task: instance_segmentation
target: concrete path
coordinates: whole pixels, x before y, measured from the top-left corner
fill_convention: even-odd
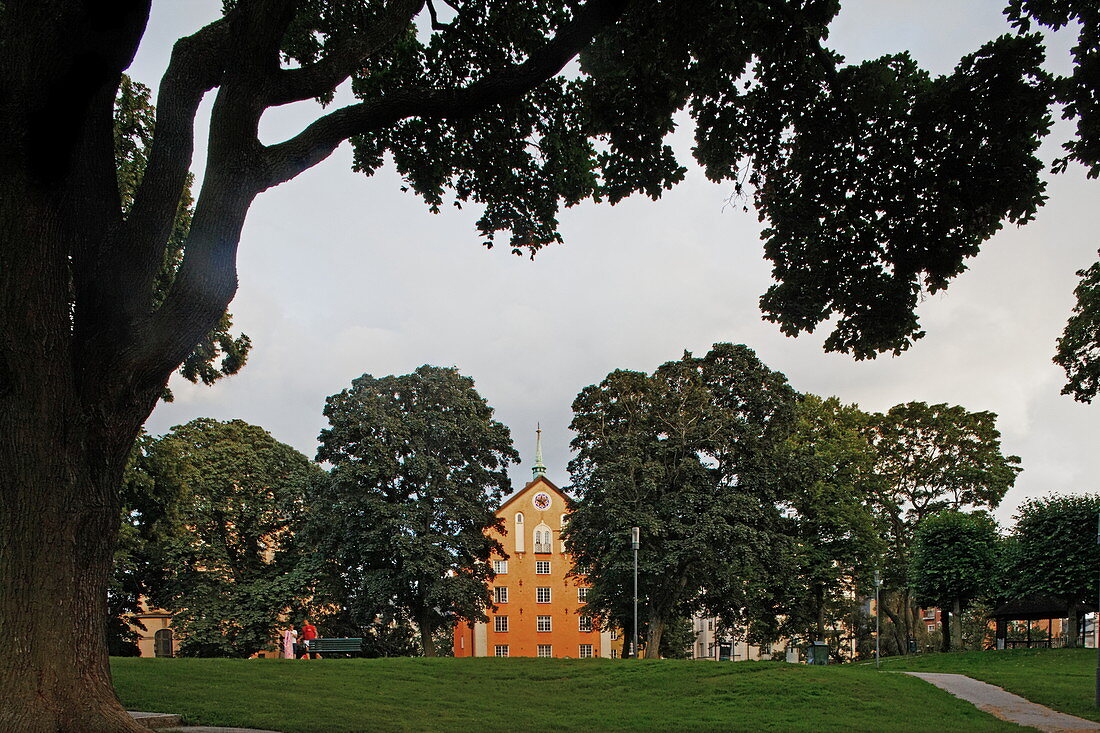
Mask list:
[[[162,733],[281,733],[277,731],[272,731],[231,727],[201,726],[180,726],[180,715],[160,713],[130,711],[130,715],[136,720],[142,723],[152,730]]]
[[[905,672],[910,675],[921,678],[1003,720],[1034,728],[1047,733],[1058,733],[1074,731],[1100,731],[1100,723],[1080,718],[1053,710],[1006,691],[999,687],[960,674],[940,673]]]

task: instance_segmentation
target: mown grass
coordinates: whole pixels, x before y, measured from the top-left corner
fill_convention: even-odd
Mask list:
[[[1018,649],[1011,650],[918,655],[910,658],[891,658],[882,660],[882,670],[896,670],[958,673],[996,685],[1030,700],[1067,713],[1100,722],[1100,711],[1094,706],[1097,663],[1096,649]]]
[[[115,684],[126,708],[183,714],[186,723],[274,729],[288,733],[394,731],[620,731],[973,731],[1019,730],[917,679],[905,675],[883,674],[865,666],[811,667],[778,663],[512,659],[267,660],[159,659],[113,659]]]

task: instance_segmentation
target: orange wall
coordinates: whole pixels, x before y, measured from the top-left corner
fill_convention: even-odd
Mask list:
[[[496,514],[504,520],[507,534],[494,533],[507,553],[507,572],[497,575],[491,586],[508,588],[508,600],[488,612],[489,620],[485,627],[485,656],[495,656],[496,645],[508,645],[509,656],[536,657],[538,645],[551,644],[553,657],[579,657],[581,644],[591,644],[593,656],[600,656],[601,636],[600,631],[583,632],[579,630],[580,618],[578,611],[585,603],[579,599],[578,588],[587,587],[582,579],[566,577],[573,565],[563,550],[560,538],[562,517],[566,512],[566,496],[544,477],[538,477],[505,503]],[[454,656],[474,656],[476,631],[473,624],[459,623],[455,631]],[[541,528],[549,528],[550,548],[535,547],[535,533]],[[537,616],[551,616],[551,632],[537,632]],[[538,587],[550,588],[551,603],[537,603],[536,591]],[[509,631],[496,632],[494,618],[507,615]],[[550,575],[536,573],[536,561],[550,561]],[[541,495],[549,498],[549,506],[539,508],[534,500]],[[523,524],[517,523],[517,514],[523,514]],[[522,535],[522,550],[516,546]]]

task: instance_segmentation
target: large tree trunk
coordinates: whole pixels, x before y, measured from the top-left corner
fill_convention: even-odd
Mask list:
[[[940,620],[941,644],[939,649],[943,652],[951,652],[953,641],[953,634],[949,632],[955,618],[951,611],[946,608],[939,608],[941,616]]]
[[[962,632],[962,621],[961,604],[957,597],[953,602],[953,606],[951,614],[950,633],[951,645],[954,650],[959,651],[963,651]]]
[[[1071,603],[1068,610],[1067,627],[1065,633],[1066,640],[1065,645],[1068,649],[1077,647],[1079,635],[1079,619],[1077,611],[1076,604]]]
[[[107,586],[119,520],[117,492],[125,456],[112,455],[132,443],[133,433],[106,436],[104,426],[90,426],[87,417],[72,409],[63,411],[9,397],[0,401],[0,579],[0,635],[6,647],[0,658],[0,730],[28,733],[38,731],[108,732],[144,730],[127,715],[113,692],[106,642]]]
[[[437,656],[434,640],[434,628],[431,616],[431,610],[420,613],[418,620],[418,624],[423,657],[433,657]]]
[[[907,647],[903,635],[903,626],[900,618],[889,605],[886,601],[887,596],[886,592],[882,592],[880,599],[883,613],[888,617],[891,622],[892,631],[896,646],[899,654],[907,654]]]

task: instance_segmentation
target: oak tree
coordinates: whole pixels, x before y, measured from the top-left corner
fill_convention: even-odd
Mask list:
[[[310,518],[310,537],[339,591],[335,600],[365,629],[380,615],[397,612],[417,625],[423,655],[436,657],[435,632],[458,619],[483,620],[491,600],[488,582],[493,575],[488,562],[491,552],[502,552],[502,546],[486,532],[504,527],[494,512],[510,488],[507,467],[518,460],[508,428],[492,418],[493,410],[474,388],[473,380],[452,369],[425,365],[408,375],[377,378],[366,374],[354,380],[350,388],[328,398],[324,412],[330,426],[321,432],[318,459],[333,466],[318,492]]]
[[[449,199],[481,206],[480,230],[486,241],[507,230],[512,248],[525,253],[557,240],[557,210],[585,199],[617,201],[637,191],[655,197],[682,178],[684,169],[663,141],[683,109],[697,124],[695,156],[713,180],[747,180],[765,225],[766,246],[778,283],[764,298],[765,312],[791,334],[837,318],[827,346],[861,355],[904,348],[921,333],[912,311],[923,292],[941,290],[1005,221],[1026,222],[1043,199],[1035,150],[1049,126],[1050,78],[1041,68],[1042,43],[1035,34],[1007,35],[984,44],[943,78],[926,74],[905,53],[851,66],[824,45],[836,0],[737,3],[708,0],[537,0],[521,3],[484,0],[227,0],[223,17],[177,42],[157,92],[157,111],[141,177],[128,203],[118,183],[113,125],[117,93],[145,30],[152,0],[2,0],[0,12],[0,299],[0,634],[12,647],[0,660],[0,728],[24,730],[135,731],[112,693],[103,635],[107,581],[120,519],[119,483],[135,437],[173,374],[221,322],[237,287],[236,254],[246,213],[257,196],[327,158],[344,140],[353,140],[356,169],[370,175],[390,158],[410,188],[435,210]],[[208,153],[191,223],[166,290],[159,290],[191,168],[196,114],[211,93]],[[267,109],[300,101],[327,101],[348,81],[357,100],[326,110],[287,140],[263,143],[257,133]],[[1067,16],[1094,24],[1084,1],[1013,4],[1017,18],[1052,25]],[[1095,96],[1079,95],[1070,111],[1083,122],[1079,138],[1087,148]],[[1091,63],[1096,34],[1083,36],[1082,69]]]
[[[703,357],[685,356],[657,367],[652,375],[619,370],[581,391],[574,403],[575,458],[568,464],[576,498],[563,537],[577,573],[590,581],[588,608],[621,628],[629,628],[633,562],[628,540],[631,526],[639,526],[643,542],[639,557],[639,626],[644,625],[646,655],[658,654],[665,628],[673,619],[705,609],[728,623],[739,621],[752,596],[766,588],[776,565],[769,560],[785,547],[777,505],[785,485],[782,445],[793,417],[795,394],[781,373],[770,370],[744,345],[717,344]]]
[[[223,422],[202,417],[175,428],[149,447],[149,472],[160,494],[176,495],[174,529],[159,539],[157,557],[163,565],[163,577],[153,590],[152,601],[173,613],[173,626],[179,638],[178,653],[184,656],[246,657],[268,646],[276,636],[276,630],[287,614],[310,595],[312,581],[295,537],[304,518],[308,495],[324,472],[297,450],[274,439],[265,429],[239,420]]]
[[[873,415],[869,436],[876,453],[876,472],[882,477],[874,502],[877,523],[887,545],[883,563],[884,591],[895,603],[883,602],[883,611],[892,619],[894,632],[912,636],[916,611],[908,582],[913,536],[928,516],[948,509],[957,511],[996,508],[1021,471],[1019,457],[1003,454],[994,412],[972,412],[960,406],[911,402],[895,406],[885,413]],[[905,650],[908,646],[899,637],[898,647]]]
[[[854,588],[869,589],[873,571],[884,548],[874,520],[873,507],[880,481],[875,471],[875,454],[866,432],[871,417],[854,405],[845,405],[834,397],[825,399],[809,393],[799,397],[793,428],[787,440],[789,489],[784,499],[789,509],[786,533],[795,540],[792,581],[781,627],[787,638],[825,639],[827,626],[835,627],[848,609],[848,594]]]

